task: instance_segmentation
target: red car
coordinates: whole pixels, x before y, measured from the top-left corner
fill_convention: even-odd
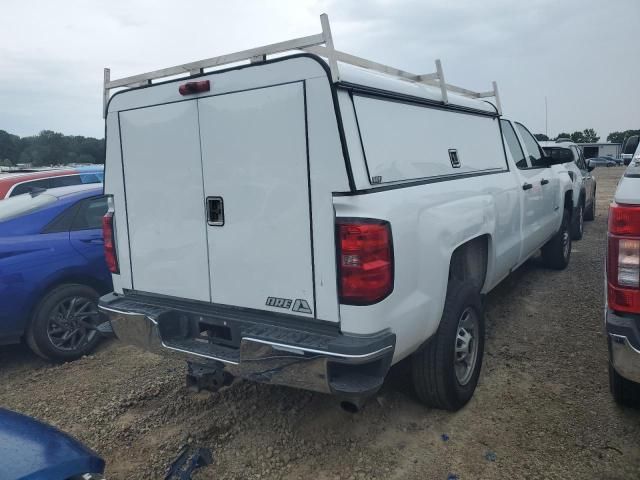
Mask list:
[[[22,170],[6,172],[0,172],[0,200],[17,195],[30,192],[33,188],[44,188],[46,189],[73,185],[93,183],[101,183],[103,180],[103,166],[88,166],[86,167],[53,169],[43,170]]]

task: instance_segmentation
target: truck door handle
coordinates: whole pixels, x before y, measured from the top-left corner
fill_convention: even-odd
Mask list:
[[[549,183],[549,180],[545,179],[542,179],[541,181],[541,185],[545,185]]]
[[[533,185],[529,183],[525,183],[522,185],[522,189],[524,190],[528,190],[532,188],[533,186]]]
[[[224,226],[224,208],[223,201],[222,197],[206,197],[206,209],[207,223],[212,226]]]

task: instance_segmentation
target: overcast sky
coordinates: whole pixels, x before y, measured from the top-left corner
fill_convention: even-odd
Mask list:
[[[532,131],[545,133],[544,97],[548,98],[549,134],[594,127],[603,139],[612,131],[640,128],[640,0],[530,0],[523,2],[508,0],[404,0],[392,1],[336,0],[249,1],[191,0],[182,2],[158,0],[24,0],[4,2],[0,22],[0,128],[25,137],[46,129],[72,134],[102,137],[101,98],[103,67],[108,66],[115,78],[320,32],[319,14],[326,11],[330,18],[336,48],[417,73],[432,72],[434,58],[442,59],[447,81],[473,90],[489,90],[491,80],[498,80],[505,115],[523,121]]]

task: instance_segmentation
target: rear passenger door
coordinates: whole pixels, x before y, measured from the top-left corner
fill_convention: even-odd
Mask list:
[[[91,271],[97,274],[106,273],[106,265],[104,257],[102,229],[102,218],[107,210],[107,202],[106,197],[102,196],[85,199],[78,203],[75,208],[76,212],[70,227],[69,237],[72,247],[85,258]]]
[[[533,221],[539,226],[536,232],[536,237],[539,241],[538,248],[554,235],[559,226],[562,213],[558,204],[558,198],[559,180],[545,161],[542,149],[533,136],[525,126],[516,122],[515,125],[529,164],[529,183],[533,192],[541,197],[541,210]]]
[[[512,123],[506,120],[501,120],[503,134],[508,151],[517,169],[516,174],[519,180],[521,187],[522,210],[521,219],[521,247],[518,264],[522,262],[544,242],[544,234],[545,230],[542,221],[545,205],[541,182],[542,174],[539,169],[532,168]]]

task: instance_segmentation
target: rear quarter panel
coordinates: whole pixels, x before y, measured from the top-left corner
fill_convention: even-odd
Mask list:
[[[397,336],[394,363],[411,353],[436,332],[441,318],[447,287],[451,255],[458,246],[476,237],[488,234],[489,242],[487,273],[484,291],[491,289],[517,262],[520,247],[519,236],[520,208],[517,185],[511,172],[452,180],[361,195],[334,197],[336,216],[377,218],[389,221],[392,229],[395,262],[394,287],[392,294],[379,303],[369,306],[340,305],[341,327],[345,333],[366,334],[390,328]]]

